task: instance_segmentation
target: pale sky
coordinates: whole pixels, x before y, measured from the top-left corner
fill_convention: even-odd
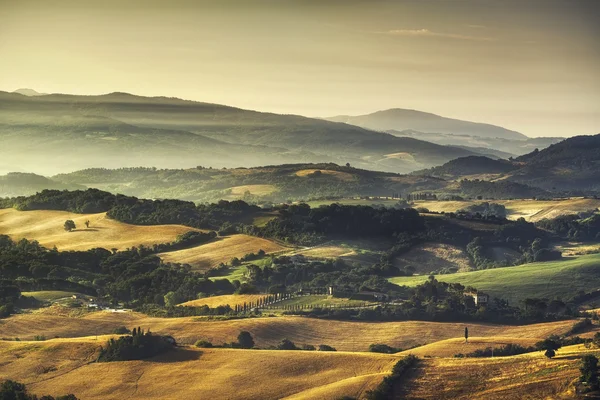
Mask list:
[[[312,116],[357,115],[394,107],[417,109],[455,118],[496,124],[533,136],[568,136],[600,133],[600,0],[587,0],[209,0],[187,1],[119,0],[0,0],[0,90],[11,91],[22,87],[50,93],[97,94],[120,91],[153,96],[163,95],[259,110]]]

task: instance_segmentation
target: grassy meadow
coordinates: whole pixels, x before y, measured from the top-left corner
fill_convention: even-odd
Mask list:
[[[440,281],[451,283],[460,283],[466,286],[472,286],[493,296],[504,298],[513,303],[523,300],[528,297],[547,298],[552,299],[558,297],[564,299],[568,299],[581,290],[588,291],[597,289],[600,284],[600,254],[593,254],[578,257],[568,258],[559,261],[531,263],[518,266],[474,271],[435,276]],[[390,278],[391,282],[399,285],[414,286],[422,283],[429,278],[425,275]]]

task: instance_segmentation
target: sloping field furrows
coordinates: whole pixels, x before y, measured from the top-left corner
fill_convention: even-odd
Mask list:
[[[558,351],[555,359],[547,359],[540,351],[511,357],[477,358],[456,358],[424,359],[414,376],[405,389],[405,398],[410,400],[485,399],[511,400],[516,399],[547,399],[574,398],[573,384],[579,377],[580,358],[590,351],[598,356],[599,350],[586,351],[582,346],[569,346]]]
[[[12,366],[19,362],[18,368],[2,368],[1,377],[25,382],[30,392],[38,394],[49,394],[72,393],[82,399],[209,399],[277,399],[298,394],[300,398],[323,399],[334,399],[345,395],[358,396],[376,385],[384,375],[388,374],[398,357],[368,353],[320,352],[310,351],[282,351],[180,348],[172,352],[143,361],[100,363],[89,363],[89,354],[95,354],[94,343],[61,342],[56,344],[52,341],[29,343],[0,343],[0,364]],[[45,371],[34,365],[55,366],[56,370]],[[21,357],[17,361],[13,361],[17,352]],[[31,346],[37,347],[31,352]]]
[[[109,249],[115,248],[119,250],[141,245],[150,246],[154,244],[174,241],[178,235],[196,229],[180,225],[166,225],[146,226],[125,224],[106,217],[106,213],[90,214],[78,214],[61,211],[18,211],[14,209],[0,209],[0,234],[6,234],[14,240],[25,238],[31,240],[36,240],[42,245],[49,248],[56,246],[60,251],[71,250],[86,250],[98,247]],[[65,231],[63,227],[65,221],[70,219],[75,222],[77,229],[71,232]],[[90,227],[86,228],[84,224],[86,220],[90,220]]]
[[[285,250],[286,248],[272,241],[265,239],[243,234],[238,234],[216,239],[209,243],[191,248],[164,253],[159,254],[159,257],[166,262],[190,264],[196,270],[207,270],[221,263],[226,263],[235,257],[240,258],[249,253],[255,253],[262,249],[267,253],[271,253]]]
[[[324,320],[301,317],[273,317],[251,318],[221,321],[211,321],[196,317],[174,318],[155,318],[132,312],[123,313],[95,312],[79,318],[39,314],[24,314],[14,315],[0,321],[0,337],[11,338],[31,339],[36,335],[67,337],[88,336],[112,333],[115,328],[122,326],[132,328],[138,326],[162,334],[173,335],[180,343],[191,344],[200,339],[206,339],[216,344],[235,341],[240,331],[245,330],[251,333],[258,347],[266,347],[278,344],[283,338],[288,338],[297,344],[330,345],[341,351],[367,351],[371,343],[383,343],[395,347],[404,348],[426,344],[446,339],[463,337],[465,324],[412,321],[392,322],[357,322]],[[545,338],[552,334],[563,334],[571,328],[574,320],[519,326],[496,325],[488,324],[467,324],[472,337]]]
[[[205,305],[212,308],[219,306],[230,305],[232,308],[236,305],[242,305],[245,303],[255,302],[266,297],[265,295],[223,295],[219,296],[208,297],[196,300],[189,301],[184,303],[180,304],[180,306],[188,306],[197,307]]]

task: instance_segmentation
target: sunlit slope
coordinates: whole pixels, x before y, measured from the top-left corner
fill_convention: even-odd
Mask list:
[[[239,295],[225,295],[208,297],[200,299],[190,301],[180,304],[180,306],[188,306],[199,307],[205,305],[212,308],[219,306],[230,305],[232,308],[236,305],[242,305],[245,303],[249,304],[253,302],[256,302],[266,297],[266,295],[256,294],[258,295]]]
[[[466,400],[477,399],[481,400],[556,399],[575,398],[574,386],[580,375],[579,369],[581,357],[589,352],[599,357],[600,349],[587,350],[581,345],[561,348],[554,359],[547,359],[541,351],[510,357],[478,358],[441,358],[423,359],[413,380],[407,385],[403,398],[410,400]]]
[[[317,399],[334,399],[347,395],[359,397],[367,390],[378,384],[384,375],[388,374],[398,357],[389,355],[303,351],[267,351],[261,350],[181,348],[167,354],[141,361],[102,363],[92,363],[98,348],[107,340],[104,336],[95,341],[92,337],[85,341],[12,342],[0,342],[0,378],[9,378],[24,382],[32,393],[73,393],[82,399],[223,399],[277,399],[287,397]]]
[[[123,313],[95,312],[79,318],[42,313],[14,315],[3,320],[0,326],[0,337],[31,339],[36,335],[44,335],[48,337],[75,337],[112,333],[114,329],[120,326],[134,327],[139,326],[157,333],[173,335],[180,343],[193,344],[196,340],[205,339],[217,344],[235,341],[240,331],[245,330],[251,333],[258,347],[266,347],[277,344],[286,337],[298,345],[307,344],[328,344],[342,351],[367,351],[371,343],[384,343],[395,347],[404,348],[436,342],[440,340],[463,337],[465,324],[413,321],[391,322],[357,322],[324,320],[300,317],[270,317],[239,319],[224,321],[211,321],[198,317],[175,318],[154,318],[133,312]],[[544,338],[552,334],[563,334],[571,328],[574,320],[519,326],[513,326],[472,323],[467,324],[472,337]]]
[[[91,214],[78,214],[62,211],[49,211],[45,210],[27,211],[18,211],[14,209],[0,209],[0,234],[6,234],[14,240],[25,238],[31,240],[37,240],[41,245],[51,248],[55,245],[60,251],[71,250],[86,250],[98,247],[109,249],[115,248],[121,250],[134,246],[144,245],[149,246],[160,243],[171,242],[180,234],[196,229],[180,225],[164,225],[150,226],[130,225],[107,218],[105,213]],[[63,227],[65,221],[70,219],[75,222],[77,229],[71,232],[65,231]],[[86,228],[84,222],[90,220],[90,227]]]
[[[485,200],[487,201],[502,204],[506,207],[509,219],[517,219],[522,217],[532,222],[538,221],[545,218],[554,218],[563,215],[574,214],[595,209],[600,207],[600,199],[595,199],[573,198],[574,199],[552,200]],[[423,207],[435,212],[455,212],[470,205],[482,203],[484,201],[419,201],[415,202],[415,207]]]
[[[593,254],[558,261],[533,263],[517,266],[443,275],[437,275],[436,279],[443,282],[454,283],[458,282],[466,286],[472,286],[493,296],[507,299],[513,303],[528,298],[559,298],[568,299],[580,291],[589,291],[597,289],[600,285],[600,254]],[[422,283],[428,278],[424,275],[419,276],[390,278],[390,282],[400,285],[415,286]]]
[[[190,264],[194,269],[201,270],[209,269],[221,263],[226,263],[235,257],[240,258],[249,253],[256,253],[261,249],[268,253],[278,252],[286,248],[270,240],[242,234],[230,235],[232,236],[223,237],[209,243],[203,245],[181,250],[158,254],[164,262],[183,263]]]

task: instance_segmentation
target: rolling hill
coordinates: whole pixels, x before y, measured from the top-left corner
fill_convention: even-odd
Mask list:
[[[106,169],[102,168],[88,169],[51,177],[55,181],[70,184],[79,184],[113,192],[149,198],[177,198],[195,201],[217,201],[221,199],[243,199],[251,201],[265,201],[282,202],[290,200],[305,200],[311,198],[326,198],[368,196],[391,196],[395,193],[405,194],[414,191],[430,191],[440,189],[448,185],[443,179],[371,171],[328,163],[324,164],[294,164],[249,168],[220,169],[196,168],[181,170],[159,170],[151,168]]]
[[[17,93],[0,92],[0,138],[3,144],[0,154],[5,164],[15,166],[12,170],[21,169],[35,172],[56,173],[97,166],[116,167],[135,165],[175,168],[200,164],[219,168],[224,167],[252,166],[291,162],[316,162],[331,161],[396,172],[406,172],[435,165],[459,157],[474,154],[468,150],[439,145],[412,138],[400,138],[386,133],[370,131],[356,126],[293,115],[281,115],[244,110],[226,106],[161,97],[144,97],[123,93],[114,93],[96,96],[82,96],[55,94],[40,96],[27,96]],[[410,160],[385,157],[385,154],[401,153],[411,154]],[[57,162],[43,168],[38,163],[45,157],[54,157]],[[68,149],[68,156],[64,157],[64,149]]]
[[[109,250],[113,248],[123,250],[130,247],[142,245],[149,246],[153,244],[171,242],[179,235],[196,229],[180,225],[156,225],[152,226],[130,225],[107,218],[106,213],[90,214],[78,214],[61,211],[19,211],[12,209],[0,209],[0,234],[5,234],[16,240],[24,238],[31,240],[36,240],[42,245],[49,248],[56,246],[60,251],[73,250],[86,250],[101,247]],[[73,220],[77,227],[74,231],[68,232],[63,229],[63,223],[69,219]],[[90,220],[90,225],[87,229],[84,224],[86,220]]]
[[[576,136],[552,145],[542,150],[536,150],[510,161],[494,160],[487,157],[467,157],[455,159],[443,165],[426,170],[414,172],[420,175],[424,174],[449,179],[457,179],[468,178],[479,174],[484,179],[496,182],[508,181],[549,191],[560,192],[600,192],[600,177],[597,172],[600,168],[600,134],[591,136]]]

